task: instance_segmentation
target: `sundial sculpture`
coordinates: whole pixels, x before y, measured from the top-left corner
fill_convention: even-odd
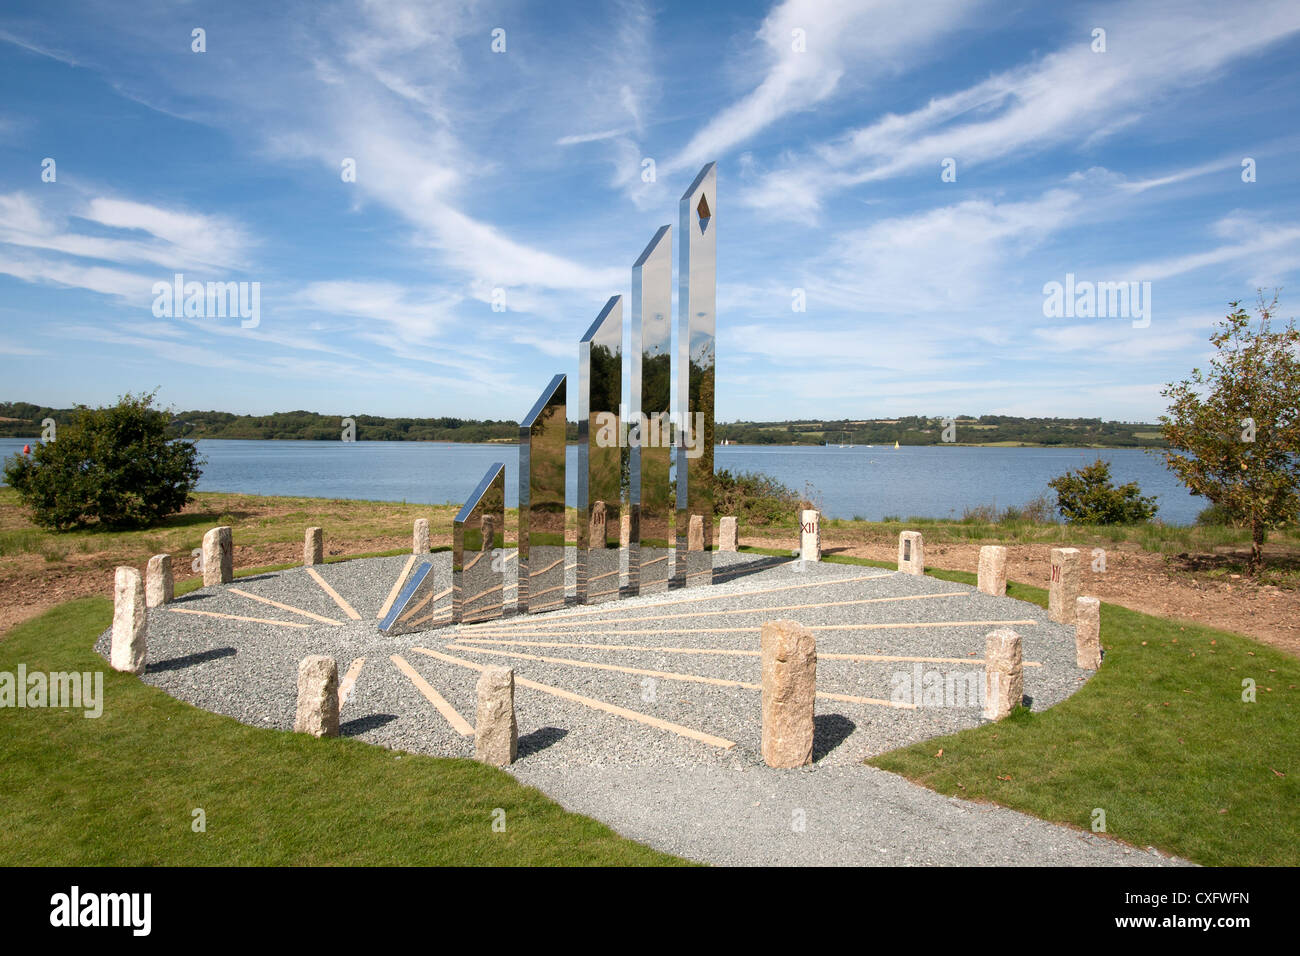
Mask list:
[[[705,165],[679,201],[677,421],[670,414],[672,225],[661,226],[633,266],[629,349],[624,349],[623,296],[612,296],[579,342],[577,533],[577,602],[592,604],[669,588],[670,543],[675,539],[675,584],[686,588],[712,584],[712,497],[716,315],[716,162]],[[566,375],[556,374],[520,425],[519,466],[518,614],[538,613],[565,606],[565,479]],[[493,463],[454,520],[451,624],[496,619],[504,615],[504,463]],[[438,627],[448,619],[430,611],[436,600],[430,561],[416,567],[379,628],[387,633],[404,633]],[[627,588],[620,589],[620,522],[625,509],[630,521]],[[624,420],[621,398],[624,354],[630,356],[630,409]],[[672,501],[669,463],[676,452],[677,495]]]

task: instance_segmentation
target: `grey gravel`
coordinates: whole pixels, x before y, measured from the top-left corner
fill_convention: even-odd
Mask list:
[[[713,587],[635,597],[589,609],[577,607],[489,624],[386,637],[377,630],[377,612],[407,560],[404,556],[327,564],[315,569],[362,615],[352,622],[302,568],[236,579],[234,584],[204,588],[149,612],[149,667],[143,679],[180,699],[249,724],[285,730],[293,726],[298,661],[312,653],[336,658],[341,679],[356,658],[366,658],[355,689],[341,713],[341,733],[392,749],[449,757],[472,757],[474,740],[456,732],[389,658],[401,654],[466,720],[474,721],[477,670],[422,655],[411,648],[425,647],[484,665],[511,665],[519,676],[731,740],[737,745],[725,750],[518,685],[519,759],[510,769],[522,782],[539,787],[568,808],[601,819],[624,835],[693,859],[723,864],[1157,864],[1170,859],[1010,811],[950,799],[863,764],[866,756],[983,723],[978,705],[904,709],[818,698],[813,767],[774,771],[761,763],[759,691],[490,654],[487,649],[758,684],[758,656],[678,654],[660,648],[706,647],[756,650],[762,621],[784,616],[814,627],[859,624],[1021,620],[1025,659],[1042,665],[1025,668],[1026,702],[1037,712],[1060,702],[1080,687],[1091,673],[1076,668],[1072,629],[1050,622],[1039,607],[948,582],[872,568],[717,553]],[[989,625],[817,631],[818,652],[980,659]],[[911,680],[911,663],[842,661],[818,659],[818,690],[887,700],[899,673]],[[611,650],[455,643],[475,636],[488,639],[644,646],[650,650]],[[232,592],[235,588],[339,621],[329,626]],[[190,609],[308,625],[299,629],[174,612]],[[432,554],[437,592],[451,587],[450,554]],[[924,663],[922,670],[983,677],[980,665]],[[820,607],[788,607],[874,598],[942,594],[953,596]],[[506,560],[508,599],[513,599],[514,560]],[[708,628],[748,628],[738,633],[705,633]],[[96,646],[107,657],[107,631]]]

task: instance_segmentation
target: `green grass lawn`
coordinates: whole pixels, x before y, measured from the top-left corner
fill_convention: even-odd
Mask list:
[[[111,601],[91,597],[63,605],[12,630],[0,644],[0,671],[14,672],[21,662],[32,672],[104,670],[104,715],[88,720],[80,710],[0,709],[0,865],[640,865],[685,863],[624,838],[592,819],[568,813],[536,789],[523,787],[506,773],[469,760],[450,760],[395,753],[351,739],[325,739],[252,727],[186,705],[133,677],[112,672],[91,647],[111,618]],[[206,832],[193,832],[194,809],[206,813]],[[493,831],[494,811],[504,809],[505,832]]]
[[[68,603],[14,629],[0,644],[0,671],[106,671],[104,716],[87,720],[79,710],[0,709],[0,865],[455,864],[658,864],[683,862],[619,837],[600,823],[574,815],[502,772],[471,761],[400,755],[350,739],[325,740],[256,728],[193,708],[127,675],[113,673],[90,647],[112,614],[107,599],[93,598]],[[1300,707],[1300,662],[1248,638],[1102,605],[1102,637],[1108,656],[1100,672],[1070,699],[1039,715],[1023,711],[1004,721],[881,755],[869,762],[947,794],[994,803],[1088,829],[1096,807],[1105,810],[1108,834],[1212,865],[1300,864]],[[1008,596],[1046,605],[1045,591],[1013,582]],[[934,577],[973,585],[970,573],[934,571]],[[1255,679],[1257,702],[1242,702],[1242,679]],[[206,811],[207,832],[190,829],[196,807]],[[506,831],[493,832],[493,811],[505,809]],[[831,562],[890,567],[885,563],[833,557]]]
[[[1300,661],[1249,638],[1202,626],[1176,623],[1103,603],[1101,622],[1106,659],[1097,674],[1069,699],[1039,714],[1021,710],[1007,720],[924,742],[875,757],[868,762],[951,796],[992,802],[1046,819],[1091,829],[1094,808],[1104,809],[1107,833],[1140,846],[1152,845],[1205,865],[1300,865]],[[1007,596],[1047,606],[1047,591],[1012,582]],[[974,585],[974,574],[931,570],[930,577]],[[1242,681],[1249,677],[1256,682],[1256,703],[1244,703]]]
[[[1300,660],[1246,637],[1206,627],[1173,622],[1102,603],[1102,643],[1107,655],[1099,672],[1067,700],[1039,714],[1022,709],[1004,721],[929,740],[872,758],[867,763],[904,776],[939,792],[1020,810],[1048,820],[1091,829],[1094,808],[1105,810],[1106,833],[1140,846],[1151,845],[1205,865],[1299,865],[1300,849]],[[1047,607],[1047,591],[1011,581],[1007,596]],[[975,586],[975,574],[931,569],[927,576]],[[828,555],[825,562],[893,568],[891,563]],[[1256,703],[1244,703],[1242,681],[1249,677],[1256,682]],[[743,548],[756,553],[789,554],[775,549]]]

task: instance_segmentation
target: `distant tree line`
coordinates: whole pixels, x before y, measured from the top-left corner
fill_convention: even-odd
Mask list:
[[[922,416],[909,416],[887,420],[816,420],[716,423],[715,441],[759,445],[808,445],[871,444],[934,445],[943,443],[944,419]],[[1018,443],[1039,445],[1128,447],[1165,447],[1160,424],[1106,422],[1099,419],[1023,418],[987,415],[954,418],[954,440],[959,444]],[[168,432],[172,438],[219,439],[342,440],[344,417],[301,410],[256,416],[214,411],[189,410],[172,414]],[[389,441],[514,442],[518,437],[518,422],[508,420],[478,420],[449,417],[425,418],[393,418],[355,414],[356,440]],[[0,437],[38,437],[45,417],[61,425],[73,421],[77,409],[56,409],[23,402],[0,402]],[[577,441],[577,424],[569,421],[566,436],[571,443]]]
[[[717,423],[716,440],[743,444],[854,445],[935,445],[944,443],[945,419],[925,416],[905,416],[886,420],[805,420],[778,422],[747,422]],[[1165,443],[1158,424],[1108,422],[1098,419],[1024,418],[994,415],[972,416],[954,416],[952,436],[957,444],[1017,443],[1050,446],[1163,447]]]

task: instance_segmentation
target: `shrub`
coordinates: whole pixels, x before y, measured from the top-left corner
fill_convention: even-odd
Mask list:
[[[1041,494],[1022,505],[1011,505],[1000,511],[995,503],[965,507],[960,521],[964,524],[986,524],[991,525],[1020,523],[1045,524],[1056,523],[1056,510],[1055,505],[1047,494]]]
[[[967,506],[963,511],[961,522],[969,524],[996,524],[998,520],[998,510],[996,504],[987,504],[975,506]]]
[[[168,414],[152,407],[154,393],[136,397],[126,394],[113,406],[96,409],[79,406],[73,422],[60,428],[56,440],[38,445],[30,456],[16,455],[5,464],[5,480],[32,510],[34,522],[54,530],[64,530],[97,522],[108,528],[141,527],[184,508],[199,478],[201,464],[194,442],[167,440]]]
[[[1138,523],[1150,520],[1158,510],[1154,498],[1141,496],[1139,485],[1133,482],[1115,488],[1110,479],[1110,465],[1101,459],[1092,464],[1053,479],[1048,484],[1057,494],[1057,509],[1069,524],[1097,525]]]
[[[1048,494],[1044,493],[1019,506],[1009,506],[1004,512],[1001,519],[1003,523],[1025,522],[1035,524],[1046,524],[1055,523],[1057,516],[1056,507]]]
[[[1206,527],[1243,527],[1242,521],[1234,516],[1226,506],[1219,504],[1211,504],[1199,512],[1195,520],[1196,525]]]
[[[757,472],[732,473],[725,469],[715,473],[714,500],[716,514],[735,515],[749,524],[768,524],[773,522],[793,519],[804,500],[798,493],[769,475]]]

